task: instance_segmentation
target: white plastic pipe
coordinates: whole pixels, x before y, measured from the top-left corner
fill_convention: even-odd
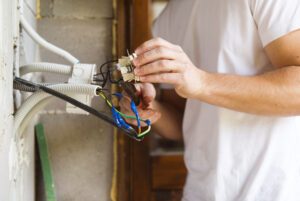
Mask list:
[[[72,71],[72,67],[67,65],[58,64],[54,63],[41,62],[39,63],[34,63],[21,66],[20,66],[19,70],[20,72],[20,76],[22,76],[28,73],[39,72],[47,72],[60,74],[64,74],[71,75]]]
[[[40,45],[52,52],[56,54],[61,56],[73,64],[79,63],[79,60],[66,51],[48,42],[37,33],[30,25],[26,20],[22,14],[20,17],[20,19],[21,25],[31,38]]]
[[[51,95],[44,92],[36,92],[27,99],[25,101],[18,110],[15,115],[14,121],[13,132],[15,137],[16,135],[18,130],[21,124],[26,117],[27,115],[32,109],[36,105],[41,101],[48,97],[52,96]],[[57,85],[49,86],[49,88],[50,88],[65,94],[84,94],[92,96],[96,96],[97,95],[97,91],[101,88],[98,86],[86,84],[59,84]]]
[[[34,116],[40,112],[42,110],[54,100],[55,100],[55,97],[51,96],[48,96],[35,105],[28,113],[21,123],[21,124],[18,129],[17,132],[19,135],[17,136],[22,136],[22,135],[29,124]],[[72,97],[75,95],[73,94],[68,94],[68,96]]]

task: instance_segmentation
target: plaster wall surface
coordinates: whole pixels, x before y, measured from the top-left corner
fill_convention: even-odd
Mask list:
[[[12,81],[13,63],[13,47],[14,43],[13,39],[14,35],[14,27],[10,25],[12,25],[14,20],[13,17],[14,10],[13,7],[13,3],[8,1],[1,1],[0,4],[0,104],[1,108],[0,115],[0,168],[0,200],[8,200],[9,196],[8,192],[10,191],[9,182],[9,166],[8,162],[9,158],[9,146],[11,138],[13,119],[12,113],[13,113]]]
[[[13,89],[12,84],[13,80],[13,69],[17,69],[20,63],[31,62],[36,59],[36,45],[24,33],[23,37],[20,37],[19,20],[19,14],[22,12],[30,24],[35,28],[35,0],[27,0],[23,1],[11,0],[0,1],[0,107],[0,169],[0,200],[6,200],[8,201],[14,198],[18,200],[34,201],[34,151],[33,134],[32,129],[27,131],[24,140],[24,145],[26,148],[26,156],[28,159],[28,164],[20,167],[23,173],[22,177],[17,177],[17,179],[13,179],[12,174],[12,170],[14,166],[11,159],[15,157],[14,152],[12,152],[13,132],[12,134],[14,106],[14,98],[20,102],[20,96],[13,96]]]

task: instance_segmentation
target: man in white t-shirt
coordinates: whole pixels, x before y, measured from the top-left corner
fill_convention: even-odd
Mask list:
[[[154,100],[155,92],[152,84],[142,84],[138,86],[144,100],[150,104],[146,109],[140,109],[141,116],[151,119],[157,132],[170,139],[183,139],[185,144],[185,161],[188,171],[183,197],[183,201],[299,201],[300,197],[300,116],[300,78],[300,0],[171,0],[155,24],[154,35],[159,37],[146,42],[136,49],[138,57],[133,61],[137,68],[135,73],[140,76],[143,83],[161,83],[163,88],[161,101]],[[125,100],[121,105],[124,112],[129,110],[128,105]],[[181,97],[186,98],[187,102],[184,109],[185,102]]]

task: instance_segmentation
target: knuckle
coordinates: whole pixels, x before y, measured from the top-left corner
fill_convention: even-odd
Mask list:
[[[160,37],[156,37],[158,38],[155,38],[155,42],[159,44],[163,43],[164,40]]]
[[[139,69],[139,73],[142,74],[144,74],[146,70],[145,67],[140,67]]]
[[[165,60],[163,60],[162,62],[161,60],[161,65],[165,67],[168,67],[169,65],[169,61]]]
[[[159,79],[164,82],[166,81],[168,76],[165,74],[161,74]]]
[[[139,60],[137,61],[141,62],[147,59],[149,53],[147,52],[143,54],[142,53],[139,57]]]
[[[157,62],[157,66],[162,67],[165,65],[165,61],[161,60]]]
[[[141,77],[142,80],[140,81],[144,82],[148,82],[148,77],[146,76]]]
[[[149,51],[144,54],[144,56],[147,58],[152,57],[155,52],[152,50]]]
[[[165,54],[166,53],[165,48],[161,47],[157,47],[159,48],[156,48],[156,53],[162,55],[160,54]]]
[[[152,64],[149,64],[147,69],[149,73],[150,72],[151,72],[156,69],[157,65],[154,63],[150,63]]]
[[[167,70],[171,70],[171,66],[170,63],[172,63],[166,60],[162,60],[164,61],[160,61],[160,66],[165,69]]]

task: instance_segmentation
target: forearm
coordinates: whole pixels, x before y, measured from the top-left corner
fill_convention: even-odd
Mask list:
[[[262,115],[287,116],[300,114],[300,67],[286,67],[256,76],[250,76],[226,75],[222,74],[200,73],[201,79],[203,79],[203,84],[202,89],[199,93],[195,95],[195,98],[211,104],[243,112]]]
[[[182,127],[183,113],[179,110],[169,104],[156,101],[153,104],[153,108],[161,113],[161,117],[153,126],[155,132],[156,132],[163,137],[174,140],[181,140],[182,138]]]

